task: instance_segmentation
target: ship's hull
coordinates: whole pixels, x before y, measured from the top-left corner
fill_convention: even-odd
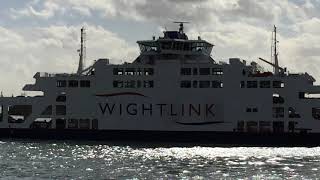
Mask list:
[[[0,136],[3,138],[17,138],[38,139],[42,139],[49,140],[47,139],[62,140],[87,140],[102,141],[106,143],[115,143],[134,144],[138,145],[142,144],[146,145],[177,146],[194,146],[198,145],[211,146],[264,146],[268,147],[293,146],[320,146],[320,133],[296,134],[289,133],[273,134],[254,134],[234,132],[204,132],[196,131],[198,132],[175,131],[139,131],[117,130],[76,130],[34,129],[11,129],[0,129]]]

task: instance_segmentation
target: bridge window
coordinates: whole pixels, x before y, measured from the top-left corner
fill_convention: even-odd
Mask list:
[[[191,75],[191,68],[181,68],[181,75]]]
[[[66,83],[67,85],[66,80],[59,80],[56,82],[56,86],[59,87],[66,87]]]
[[[191,81],[181,81],[180,86],[182,88],[191,88]]]
[[[81,80],[80,83],[80,87],[88,87],[86,88],[90,87],[90,81],[88,80]]]
[[[270,88],[271,86],[271,82],[269,81],[260,81],[260,88]]]
[[[273,107],[272,110],[273,114],[273,118],[284,118],[284,108],[282,107]]]
[[[209,88],[210,86],[210,81],[200,81],[199,84],[199,88]]]
[[[78,81],[76,80],[69,80],[69,87],[78,87]]]
[[[210,68],[200,68],[199,73],[201,75],[210,75]]]
[[[66,115],[66,106],[64,105],[56,105],[56,115]]]
[[[273,81],[273,88],[284,88],[285,86],[284,82],[280,81]]]
[[[257,88],[257,81],[247,81],[247,88]]]

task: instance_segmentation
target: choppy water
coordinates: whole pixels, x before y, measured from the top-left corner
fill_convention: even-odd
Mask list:
[[[314,148],[256,148],[252,147],[222,148],[195,147],[185,148],[180,147],[160,148],[148,148],[133,146],[103,145],[98,142],[73,142],[51,141],[32,142],[24,141],[4,140],[0,142],[0,177],[4,179],[118,179],[281,179],[285,178],[300,179],[315,179],[320,178],[320,147]]]

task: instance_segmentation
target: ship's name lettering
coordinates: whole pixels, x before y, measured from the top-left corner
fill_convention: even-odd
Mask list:
[[[103,115],[115,115],[113,114],[122,115],[128,115],[137,116],[135,115],[152,116],[154,115],[159,116],[200,116],[213,117],[215,116],[214,109],[215,105],[213,104],[182,104],[178,105],[170,104],[142,104],[130,103],[126,104],[106,103],[99,103],[98,105],[100,110]]]

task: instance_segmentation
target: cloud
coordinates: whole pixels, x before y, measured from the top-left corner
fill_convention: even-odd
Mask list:
[[[22,8],[12,8],[11,16],[17,18],[25,18],[30,21],[37,19],[50,19],[52,24],[56,24],[55,18],[62,15],[62,19],[66,19],[70,16],[76,14],[76,19],[71,22],[62,21],[58,24],[76,24],[72,26],[54,26],[39,28],[33,28],[25,33],[14,30],[10,36],[12,43],[8,43],[9,52],[22,47],[31,47],[27,53],[32,54],[26,57],[35,64],[33,71],[43,66],[49,70],[54,69],[67,71],[76,70],[77,57],[74,51],[78,43],[78,31],[81,26],[75,22],[83,17],[92,17],[97,25],[91,25],[88,30],[88,60],[106,56],[119,60],[125,58],[131,62],[137,54],[137,47],[132,47],[122,38],[113,32],[107,30],[99,25],[100,22],[111,20],[137,22],[142,22],[151,26],[158,25],[169,29],[178,28],[170,22],[178,20],[184,20],[192,22],[186,26],[186,30],[190,37],[195,38],[200,35],[205,39],[215,44],[213,55],[217,60],[226,59],[230,57],[239,57],[249,60],[256,60],[259,56],[270,60],[270,41],[273,24],[278,25],[280,44],[280,64],[288,67],[290,71],[308,71],[320,81],[320,74],[316,64],[320,56],[318,43],[320,39],[320,2],[315,0],[284,0],[280,1],[276,0],[188,0],[184,1],[176,0],[135,0],[69,0],[39,1],[35,0],[25,4]],[[48,60],[40,61],[44,54],[39,51],[45,51],[51,56]],[[126,33],[133,34],[133,30],[128,28]],[[26,45],[27,40],[33,41],[30,46]],[[65,59],[72,59],[72,63],[68,61]]]
[[[79,46],[79,36],[81,26],[49,26],[51,27],[39,28],[30,28],[19,30],[0,27],[0,36],[5,38],[0,38],[0,46],[2,47],[0,50],[1,57],[0,61],[1,65],[0,70],[5,73],[5,77],[11,77],[9,78],[1,77],[2,87],[6,87],[5,95],[11,95],[11,93],[18,94],[25,83],[33,81],[33,76],[37,71],[46,72],[76,72],[78,61],[78,55],[76,51]],[[124,40],[117,35],[100,26],[86,25],[88,38],[87,39],[87,65],[92,64],[95,59],[106,57],[111,59],[111,62],[116,63],[127,61],[137,56],[139,50],[135,47],[132,47]]]

